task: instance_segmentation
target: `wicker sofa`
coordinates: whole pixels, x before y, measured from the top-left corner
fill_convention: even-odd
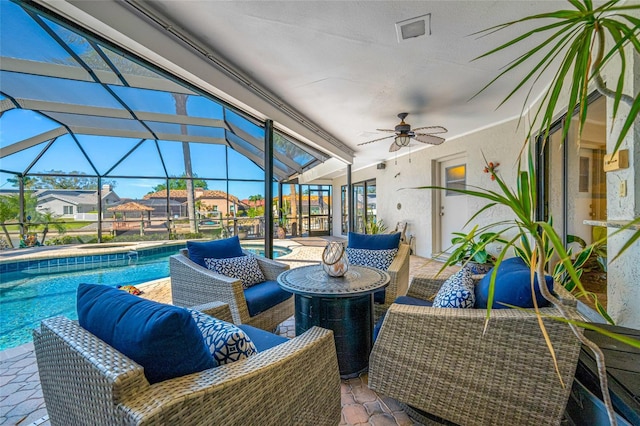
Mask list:
[[[201,266],[189,259],[188,249],[182,249],[179,253],[170,257],[170,270],[172,297],[172,304],[184,307],[200,305],[213,301],[221,301],[228,304],[231,310],[233,324],[247,324],[269,331],[275,330],[278,325],[293,315],[294,311],[294,298],[291,297],[260,313],[251,317],[241,280],[216,273]],[[256,256],[259,266],[267,280],[276,282],[278,274],[289,269],[288,265],[260,256]],[[252,254],[244,250],[242,250],[247,256]]]
[[[442,424],[433,421],[433,416],[462,425],[514,424],[521,425],[559,425],[570,393],[581,344],[566,324],[549,318],[543,320],[557,357],[558,366],[564,386],[560,382],[536,317],[531,309],[493,309],[487,330],[483,333],[487,311],[483,309],[459,309],[393,304],[387,312],[370,357],[369,388],[396,399],[403,404],[411,416],[426,424]],[[436,294],[445,280],[418,276],[413,279],[407,296],[425,300]],[[575,298],[561,287],[556,286],[555,290],[572,316],[578,319]],[[558,309],[551,307],[540,308],[543,316],[559,316]]]
[[[33,336],[43,394],[52,425],[243,425],[259,423],[285,425],[313,424],[336,425],[341,419],[340,382],[335,347],[331,331],[316,327],[293,339],[240,361],[150,385],[144,375],[142,367],[64,316],[43,320],[40,329],[34,330]],[[219,302],[197,308],[208,314],[227,321],[231,321],[231,312],[228,305]]]

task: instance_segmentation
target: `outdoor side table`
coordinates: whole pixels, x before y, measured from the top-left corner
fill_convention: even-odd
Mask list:
[[[388,285],[390,278],[386,272],[371,267],[351,265],[347,273],[342,277],[332,277],[325,273],[321,265],[311,265],[288,270],[278,275],[278,283],[285,290],[295,294],[295,317],[296,335],[300,335],[313,326],[318,326],[333,330],[337,353],[340,375],[344,378],[354,377],[367,369],[369,356],[373,345],[373,293]]]

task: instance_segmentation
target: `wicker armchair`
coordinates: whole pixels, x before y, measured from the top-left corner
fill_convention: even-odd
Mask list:
[[[248,324],[269,331],[273,331],[284,321],[294,314],[294,298],[292,297],[255,316],[250,316],[241,280],[218,274],[195,263],[188,258],[188,249],[182,249],[179,254],[170,257],[170,270],[172,297],[172,304],[179,306],[188,307],[216,301],[220,301],[229,304],[234,324]],[[280,273],[289,269],[288,265],[256,255],[260,267],[266,279],[270,281],[275,281]],[[243,250],[245,254],[250,255],[250,253]]]
[[[390,280],[389,284],[385,289],[385,296],[384,303],[374,303],[374,311],[375,321],[377,321],[388,309],[397,297],[406,295],[409,279],[410,248],[408,244],[400,243],[398,251],[392,263],[386,271],[390,276]]]
[[[150,385],[144,376],[142,367],[81,327],[76,322],[63,317],[43,320],[40,329],[34,330],[34,344],[43,393],[51,424],[56,425],[238,425],[254,424],[258,419],[261,424],[295,425],[308,424],[336,425],[341,419],[340,384],[335,346],[331,330],[315,327],[300,336],[246,359],[200,372]],[[213,303],[199,309],[220,319],[231,320],[231,312],[227,304]]]
[[[564,387],[560,382],[536,317],[532,310],[504,309],[492,310],[487,330],[483,335],[486,313],[485,309],[451,309],[393,304],[388,310],[370,357],[369,385],[371,389],[400,401],[412,417],[426,424],[433,424],[432,416],[462,425],[512,424],[517,425],[559,425],[570,393],[581,345],[567,325],[559,321],[547,318],[543,320],[555,352]],[[407,296],[425,299],[435,294],[445,280],[420,277],[414,277]],[[571,314],[577,319],[576,300],[564,288],[557,286],[556,291]],[[540,310],[544,316],[560,316],[557,308],[547,307]]]

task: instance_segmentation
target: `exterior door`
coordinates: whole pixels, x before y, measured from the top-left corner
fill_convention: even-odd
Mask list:
[[[329,189],[324,187],[319,186],[317,187],[309,187],[309,217],[310,221],[309,230],[309,236],[326,236],[331,235],[331,231],[330,227],[331,221],[330,213],[331,209],[330,202],[331,194]]]
[[[453,232],[461,232],[468,218],[467,196],[450,190],[440,190],[438,196],[437,211],[439,222],[438,228],[439,240],[436,240],[437,244],[436,251],[445,252],[449,252],[452,244]],[[458,157],[456,158],[439,162],[439,186],[451,189],[464,189],[466,186],[466,157]]]

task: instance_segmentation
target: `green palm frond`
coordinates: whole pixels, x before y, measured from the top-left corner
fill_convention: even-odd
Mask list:
[[[539,127],[530,127],[528,137],[535,132],[547,137],[554,121],[559,99],[564,93],[568,94],[568,112],[579,106],[579,132],[581,133],[586,119],[588,106],[587,100],[589,84],[595,81],[599,90],[614,99],[613,118],[617,116],[619,103],[623,101],[629,104],[630,109],[615,143],[614,152],[618,150],[640,111],[640,95],[625,95],[624,72],[627,62],[625,48],[629,45],[636,54],[640,52],[640,19],[624,12],[640,10],[640,4],[620,5],[618,1],[613,0],[594,8],[591,0],[569,0],[568,3],[575,9],[539,14],[512,21],[486,29],[474,35],[485,36],[517,25],[530,22],[541,22],[541,25],[479,56],[473,60],[485,58],[543,34],[548,36],[508,64],[502,72],[479,91],[474,97],[483,92],[504,76],[525,67],[529,70],[501,102],[498,107],[502,105],[527,85],[531,85],[523,106],[525,110],[534,84],[552,67],[558,67],[548,88],[543,94],[542,101],[535,111],[533,123],[539,122]],[[602,87],[600,73],[604,66],[614,58],[618,60],[622,71],[618,76],[614,91]],[[563,129],[563,138],[567,136],[571,124],[568,120]],[[607,48],[605,41],[608,34],[613,41],[613,46]]]

